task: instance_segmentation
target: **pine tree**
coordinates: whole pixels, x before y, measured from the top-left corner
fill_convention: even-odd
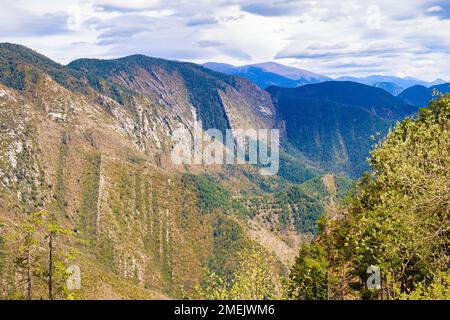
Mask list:
[[[31,300],[33,297],[33,283],[35,271],[36,271],[39,257],[39,232],[43,222],[43,212],[36,212],[30,214],[23,223],[19,226],[19,239],[18,254],[16,257],[16,268],[24,275],[26,286],[26,299]]]

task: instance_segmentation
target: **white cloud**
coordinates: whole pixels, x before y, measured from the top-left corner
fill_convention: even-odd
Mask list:
[[[440,6],[433,6],[429,8],[428,7],[427,12],[431,13],[443,11],[443,8]]]
[[[0,15],[0,41],[16,42],[27,45],[64,64],[80,57],[94,57],[107,58],[139,53],[172,59],[187,60],[195,62],[215,61],[236,64],[273,60],[332,76],[349,75],[366,75],[374,73],[391,74],[402,74],[430,80],[438,77],[450,79],[450,30],[449,7],[445,1],[435,0],[398,1],[382,0],[311,1],[307,0],[131,0],[65,0],[19,0],[11,4],[2,4]]]

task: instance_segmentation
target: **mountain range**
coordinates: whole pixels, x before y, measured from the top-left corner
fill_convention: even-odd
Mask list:
[[[350,81],[380,88],[396,96],[408,88],[418,85],[426,87],[430,87],[445,83],[446,81],[439,79],[429,82],[410,77],[403,78],[395,76],[373,75],[365,77],[355,77],[345,76],[334,79],[302,69],[292,67],[272,62],[268,62],[237,67],[229,64],[210,62],[203,64],[203,66],[215,71],[231,75],[239,76],[250,80],[265,90],[268,86],[277,86],[290,88],[294,88],[303,85],[317,83],[334,80],[337,81]]]
[[[201,119],[204,129],[282,128],[282,122],[269,94],[248,80],[215,72],[197,65],[135,55],[111,60],[81,59],[64,66],[28,48],[3,42],[0,46],[0,209],[0,296],[12,295],[20,296],[23,292],[14,284],[17,276],[16,249],[7,241],[33,212],[50,211],[53,222],[77,235],[74,240],[55,239],[55,257],[64,258],[66,252],[77,251],[76,263],[83,272],[83,287],[77,294],[79,298],[141,298],[196,297],[196,288],[206,281],[205,268],[221,276],[231,275],[239,265],[239,254],[242,250],[256,246],[275,258],[278,270],[282,273],[292,264],[302,237],[316,231],[315,222],[328,206],[332,209],[350,184],[347,178],[325,173],[295,154],[282,149],[279,175],[271,177],[261,176],[253,166],[178,166],[171,161],[170,154],[173,147],[172,132],[183,127],[187,135],[193,135],[193,121]],[[46,294],[44,282],[35,281],[33,299]],[[46,262],[45,257],[36,257],[35,263]]]
[[[196,288],[206,281],[204,269],[225,277],[236,271],[240,250],[257,246],[276,259],[281,275],[292,264],[297,252],[297,244],[317,231],[316,222],[325,212],[333,212],[353,181],[368,169],[366,160],[374,142],[370,136],[382,138],[397,121],[414,114],[429,95],[415,95],[416,86],[396,97],[379,87],[348,81],[332,81],[328,78],[302,70],[269,63],[236,68],[228,65],[203,66],[137,55],[108,60],[82,58],[63,66],[27,47],[2,42],[0,49],[0,242],[32,212],[44,209],[53,212],[55,221],[78,234],[76,241],[59,244],[62,250],[77,249],[85,283],[89,284],[80,293],[83,297],[148,298],[195,297]],[[174,145],[171,134],[181,127],[187,135],[192,137],[195,120],[202,120],[203,129],[230,130],[235,133],[240,129],[281,129],[280,170],[276,176],[262,177],[255,166],[217,165],[175,165],[169,158]],[[6,260],[0,271],[0,280],[13,278],[14,259]],[[271,85],[281,81],[292,84],[292,88]],[[0,281],[0,296],[3,284],[9,281]]]
[[[413,114],[417,111],[417,107],[409,105],[399,98],[395,97],[381,89],[353,82],[337,81],[329,81],[321,83],[303,86],[296,88],[269,87],[267,90],[271,95],[279,115],[284,119],[288,141],[295,145],[305,156],[325,170],[337,172],[344,172],[353,177],[359,176],[368,168],[365,160],[368,156],[372,143],[371,136],[378,133],[383,137],[389,128],[393,126],[396,121]]]
[[[240,67],[234,67],[230,65],[209,63],[204,66],[218,71],[243,77],[266,89],[271,94],[276,110],[277,118],[286,132],[285,144],[294,145],[306,160],[322,170],[344,173],[353,178],[360,176],[368,167],[365,161],[374,142],[370,136],[379,134],[382,138],[397,121],[414,114],[417,110],[418,104],[410,103],[406,96],[399,94],[404,90],[399,85],[405,86],[422,81],[409,78],[405,79],[396,77],[378,76],[363,78],[351,78],[357,81],[344,81],[344,77],[334,81],[302,70],[273,63],[266,63]],[[396,81],[398,85],[391,82],[376,82],[379,81]]]
[[[272,85],[287,87],[296,87],[301,85],[321,82],[331,80],[331,78],[302,69],[295,68],[272,62],[261,63],[237,67],[227,64],[210,62],[202,65],[205,67],[216,71],[249,79],[260,87],[264,89]]]
[[[416,85],[405,90],[399,95],[399,98],[412,105],[423,107],[427,106],[430,100],[432,100],[435,96],[435,94],[442,93],[440,94],[450,93],[450,83],[445,83],[443,84],[437,85],[430,87],[425,87],[420,85]]]
[[[356,82],[368,85],[374,86],[379,83],[389,83],[399,88],[403,89],[403,90],[416,85],[421,85],[426,87],[430,87],[432,86],[441,84],[447,82],[441,79],[437,79],[431,82],[427,82],[422,80],[410,77],[403,78],[395,76],[372,75],[365,77],[350,77],[346,76],[344,77],[340,77],[335,80],[340,81],[349,81]]]

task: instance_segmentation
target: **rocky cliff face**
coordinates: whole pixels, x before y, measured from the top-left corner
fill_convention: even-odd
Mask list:
[[[83,59],[72,62],[69,67],[74,70],[87,73],[88,77],[92,73],[104,80],[110,81],[134,92],[142,95],[155,104],[177,116],[180,122],[192,119],[192,108],[203,123],[204,129],[216,128],[221,130],[235,128],[235,123],[230,123],[235,119],[240,119],[239,124],[256,128],[273,128],[275,120],[275,111],[269,95],[252,83],[246,80],[217,73],[194,64],[169,61],[138,55],[108,61]]]

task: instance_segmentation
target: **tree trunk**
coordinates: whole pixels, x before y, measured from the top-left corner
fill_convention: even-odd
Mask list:
[[[48,275],[48,292],[49,300],[53,300],[53,288],[52,284],[53,268],[53,232],[50,232],[49,239],[49,256]]]
[[[32,300],[32,290],[33,286],[32,271],[31,255],[30,250],[28,250],[27,255],[27,300]]]

